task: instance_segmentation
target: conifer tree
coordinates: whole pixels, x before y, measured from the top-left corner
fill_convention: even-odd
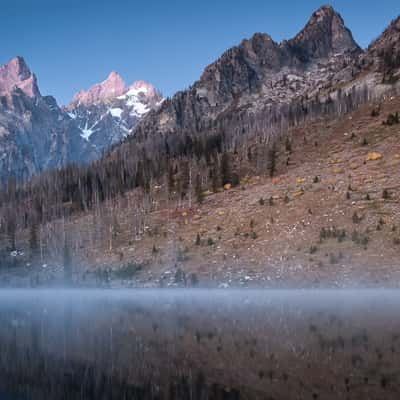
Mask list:
[[[221,163],[221,175],[222,185],[228,184],[231,183],[231,169],[229,157],[228,153],[224,152],[222,156]]]
[[[64,278],[65,284],[69,285],[72,284],[72,259],[71,252],[68,239],[66,237],[64,245],[63,260],[64,274]]]
[[[277,156],[277,152],[276,143],[274,142],[269,152],[269,164],[268,166],[269,174],[271,178],[274,177],[274,176],[276,172]]]
[[[32,222],[30,226],[29,235],[29,242],[30,254],[31,260],[34,260],[38,256],[39,250],[38,229],[38,225],[35,223],[37,222]]]

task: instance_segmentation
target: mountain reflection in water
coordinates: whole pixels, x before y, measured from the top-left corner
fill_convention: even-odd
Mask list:
[[[156,290],[86,291],[77,290],[41,291],[6,290],[0,292],[0,398],[9,400],[40,399],[286,399],[398,399],[400,392],[400,319],[398,315],[400,292],[379,290],[341,291],[280,291]]]

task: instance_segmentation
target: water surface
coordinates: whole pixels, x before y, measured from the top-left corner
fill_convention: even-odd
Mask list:
[[[211,290],[96,290],[90,291],[74,290],[22,291],[6,290],[0,293],[0,392],[23,399],[228,399],[397,399],[400,394],[400,322],[399,316],[400,292],[380,290],[350,291],[321,290],[303,291]]]

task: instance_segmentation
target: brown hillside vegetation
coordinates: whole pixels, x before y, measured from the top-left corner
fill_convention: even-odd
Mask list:
[[[198,197],[170,203],[166,195],[166,184],[153,187],[152,205],[136,201],[141,195],[138,188],[98,209],[65,220],[52,222],[40,231],[37,257],[40,265],[35,271],[36,283],[50,282],[60,275],[62,261],[56,258],[43,267],[40,261],[41,242],[46,240],[46,251],[57,245],[58,232],[64,232],[73,249],[76,281],[91,282],[90,276],[103,284],[122,284],[130,286],[176,286],[186,285],[219,286],[315,287],[381,286],[398,287],[400,280],[400,183],[400,125],[395,115],[400,109],[400,97],[389,97],[380,104],[365,106],[337,121],[319,120],[291,130],[278,146],[275,177],[268,176],[270,165],[263,175],[246,177],[234,188],[229,184],[217,190],[198,193]],[[26,254],[32,253],[32,232],[26,231],[18,240],[16,260],[26,263]]]
[[[396,176],[399,153],[396,149],[399,123],[400,66],[399,59],[400,18],[396,19],[365,52],[360,49],[338,13],[331,7],[320,7],[293,40],[276,43],[267,34],[258,34],[225,52],[190,88],[167,99],[143,119],[130,135],[96,162],[47,170],[27,182],[11,176],[0,188],[0,272],[20,275],[21,279],[36,284],[75,280],[79,282],[109,284],[170,286],[174,285],[263,286],[343,286],[361,284],[396,285],[396,260],[400,239],[396,217],[398,192]]]

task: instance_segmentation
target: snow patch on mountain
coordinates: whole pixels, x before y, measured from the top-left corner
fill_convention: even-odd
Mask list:
[[[90,136],[95,132],[97,131],[93,129],[96,124],[94,125],[90,128],[88,128],[88,124],[86,122],[85,128],[81,129],[82,132],[81,137],[88,141],[89,141]]]
[[[150,109],[147,105],[140,103],[131,103],[132,107],[131,115],[135,115],[136,116],[141,117],[148,113],[150,110]]]
[[[147,95],[148,91],[147,87],[142,86],[142,87],[135,88],[131,88],[126,94],[126,96],[130,97],[133,96],[139,96],[141,94]]]
[[[113,117],[118,118],[120,119],[122,115],[123,111],[123,109],[121,108],[111,108],[109,111],[109,112]]]

